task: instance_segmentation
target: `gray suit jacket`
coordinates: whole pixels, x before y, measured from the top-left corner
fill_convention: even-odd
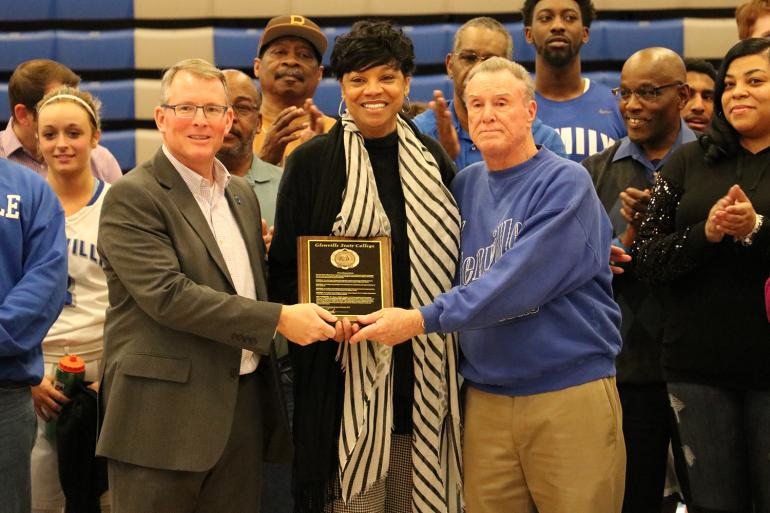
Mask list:
[[[263,408],[264,458],[271,462],[288,457],[290,442],[285,406],[281,394],[272,340],[282,306],[267,302],[264,268],[265,249],[261,235],[259,205],[247,181],[233,176],[225,194],[248,250],[257,292],[257,301],[238,296],[220,250],[199,207],[180,175],[160,149],[153,159],[136,168],[115,183],[105,197],[100,224],[98,250],[103,261],[109,289],[109,306],[106,317],[101,387],[102,421],[96,454],[136,465],[169,470],[202,471],[212,468],[222,454],[230,432],[237,395],[242,347],[262,355],[257,371]]]

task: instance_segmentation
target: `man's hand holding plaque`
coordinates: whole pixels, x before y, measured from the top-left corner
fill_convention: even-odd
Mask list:
[[[312,343],[319,340],[336,339],[337,333],[335,329],[330,327],[328,323],[339,323],[338,319],[327,311],[314,304],[297,304],[293,305],[283,305],[276,330],[297,344],[304,345]]]

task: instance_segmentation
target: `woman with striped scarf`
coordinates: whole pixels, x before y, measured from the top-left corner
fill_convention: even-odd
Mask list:
[[[357,237],[390,236],[392,244],[394,305],[409,308],[429,304],[435,295],[450,289],[458,256],[460,226],[458,208],[447,187],[456,172],[451,161],[436,141],[421,134],[402,113],[407,108],[410,79],[414,68],[413,44],[403,33],[386,22],[363,21],[337,40],[330,60],[341,86],[340,121],[326,134],[314,138],[296,149],[288,159],[277,201],[275,232],[269,257],[271,298],[288,304],[297,301],[296,237],[303,235],[327,235]],[[295,375],[294,478],[295,511],[299,513],[461,512],[460,418],[456,366],[456,341],[453,335],[433,334],[414,338],[393,348],[373,343],[319,342],[304,346],[290,344]]]

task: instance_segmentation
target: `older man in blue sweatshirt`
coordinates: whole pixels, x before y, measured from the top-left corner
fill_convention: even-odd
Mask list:
[[[40,384],[44,371],[41,342],[63,307],[67,281],[67,261],[63,211],[57,198],[42,178],[30,170],[4,159],[0,159],[0,253],[2,260],[0,267],[0,477],[0,511],[24,512],[30,510],[31,495],[30,484],[30,455],[36,434],[36,420],[30,386]]]
[[[624,489],[625,455],[620,406],[615,381],[615,358],[621,346],[619,309],[612,297],[612,275],[608,265],[612,228],[585,169],[534,144],[530,128],[535,117],[534,84],[524,68],[502,58],[491,58],[469,72],[465,94],[471,136],[485,159],[463,170],[451,186],[460,207],[462,220],[461,253],[455,288],[434,298],[434,303],[417,310],[386,309],[358,319],[366,325],[351,338],[352,343],[365,338],[391,345],[420,333],[459,331],[463,356],[460,369],[467,383],[464,443],[465,497],[468,513],[562,512],[619,513]]]

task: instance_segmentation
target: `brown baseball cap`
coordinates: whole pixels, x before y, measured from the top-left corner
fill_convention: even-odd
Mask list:
[[[261,56],[263,50],[267,48],[269,44],[279,38],[289,36],[301,38],[309,42],[315,49],[318,52],[319,58],[322,57],[327,47],[327,39],[325,35],[318,25],[308,18],[300,15],[282,15],[273,18],[268,22],[262,34],[259,45],[256,53]]]

